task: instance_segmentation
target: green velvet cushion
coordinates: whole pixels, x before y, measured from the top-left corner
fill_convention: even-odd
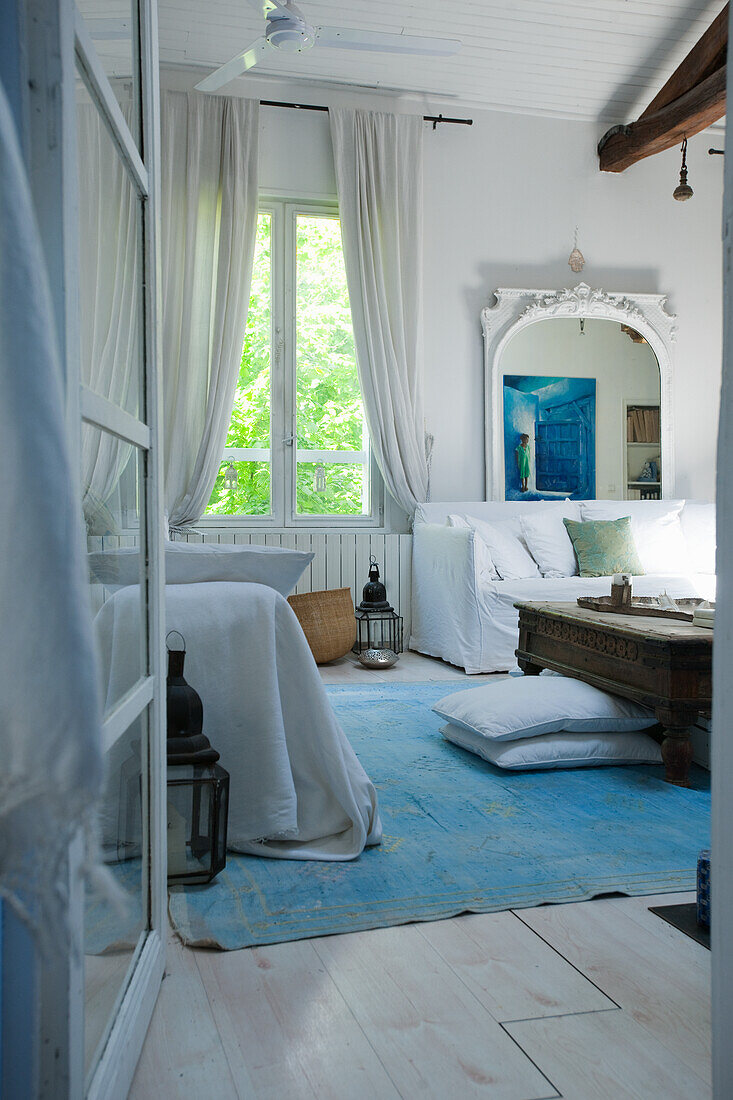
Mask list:
[[[564,519],[563,521],[573,544],[581,577],[609,576],[615,573],[629,573],[633,575],[642,575],[645,571],[639,559],[632,533],[630,516],[611,521],[598,521],[580,522]]]

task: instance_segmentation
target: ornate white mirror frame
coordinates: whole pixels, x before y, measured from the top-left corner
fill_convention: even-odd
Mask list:
[[[676,333],[675,317],[665,310],[666,295],[613,293],[581,283],[571,289],[549,290],[517,288],[500,288],[495,291],[496,305],[483,308],[481,315],[484,344],[485,386],[485,451],[487,495],[492,499],[504,499],[504,476],[502,391],[500,363],[505,346],[522,329],[539,321],[560,317],[595,318],[612,320],[631,326],[646,338],[657,358],[660,374],[660,411],[662,490],[664,496],[671,496],[675,486],[672,411],[673,346]]]

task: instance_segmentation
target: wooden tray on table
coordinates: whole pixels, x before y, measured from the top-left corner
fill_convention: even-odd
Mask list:
[[[681,620],[689,622],[693,622],[693,613],[696,608],[702,605],[705,601],[699,597],[676,599],[677,610],[672,610],[660,607],[657,597],[632,597],[630,604],[621,605],[613,603],[610,595],[600,597],[577,597],[578,606],[598,611],[636,616],[647,616]]]

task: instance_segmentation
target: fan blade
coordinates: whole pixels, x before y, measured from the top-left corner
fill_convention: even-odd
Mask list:
[[[280,0],[249,0],[250,3],[265,19],[272,10],[280,10],[287,13],[288,10],[285,3]]]
[[[316,44],[324,46],[344,49],[435,56],[449,56],[458,52],[463,44],[457,40],[422,37],[324,26],[316,29]]]
[[[244,50],[195,85],[195,90],[206,92],[214,92],[235,78],[250,70],[259,62],[267,47],[267,41],[263,38],[259,38]]]

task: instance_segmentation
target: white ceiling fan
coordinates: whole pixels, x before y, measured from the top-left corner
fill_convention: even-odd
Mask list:
[[[272,48],[289,52],[301,52],[316,45],[341,49],[434,56],[449,56],[461,49],[461,41],[324,26],[314,26],[309,23],[292,0],[249,0],[266,18],[265,33],[230,60],[194,86],[200,91],[214,92],[236,77],[252,69]]]

